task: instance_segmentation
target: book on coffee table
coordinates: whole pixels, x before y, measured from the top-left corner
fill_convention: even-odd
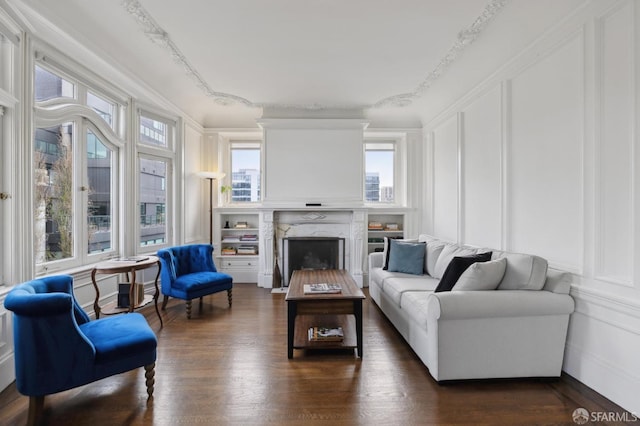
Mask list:
[[[309,341],[343,341],[344,337],[344,333],[342,327],[325,327],[315,326],[309,328],[308,333],[308,337]]]
[[[330,283],[315,283],[313,284],[304,284],[303,288],[305,294],[322,294],[341,293],[342,290],[340,284]]]

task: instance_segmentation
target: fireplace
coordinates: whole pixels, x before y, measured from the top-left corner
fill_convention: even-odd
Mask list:
[[[321,270],[324,269],[344,269],[345,257],[345,238],[323,237],[289,237],[283,239],[283,255],[284,285],[287,286],[294,270],[313,269]]]

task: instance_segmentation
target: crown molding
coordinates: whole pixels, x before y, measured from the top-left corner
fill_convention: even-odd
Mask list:
[[[410,105],[416,100],[422,97],[435,81],[439,79],[466,48],[474,42],[495,17],[511,0],[490,0],[481,13],[470,26],[461,30],[458,34],[455,42],[436,66],[412,92],[393,95],[380,100],[370,105],[335,105],[312,103],[314,104],[285,104],[255,103],[243,97],[213,90],[209,85],[178,48],[168,34],[153,18],[138,0],[123,0],[122,5],[125,9],[139,25],[150,41],[167,51],[172,58],[194,82],[196,86],[216,103],[223,106],[230,106],[240,104],[254,108],[275,108],[287,110],[303,110],[310,111],[366,109],[388,107],[405,107]]]

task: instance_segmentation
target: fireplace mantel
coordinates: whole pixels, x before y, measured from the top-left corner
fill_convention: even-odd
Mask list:
[[[260,209],[260,227],[261,231],[260,264],[258,276],[258,285],[270,289],[273,285],[273,275],[276,255],[280,268],[283,264],[282,253],[282,237],[337,237],[345,239],[345,267],[351,274],[361,288],[363,284],[363,267],[365,259],[363,249],[366,236],[366,208],[352,208],[314,206],[302,208],[288,208],[284,207]]]

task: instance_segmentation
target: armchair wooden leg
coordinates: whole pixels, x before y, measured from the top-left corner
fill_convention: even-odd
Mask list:
[[[155,381],[155,372],[154,367],[155,369],[155,363],[152,363],[152,364],[144,366],[145,372],[146,384],[148,396],[148,400],[153,398],[153,394]]]
[[[203,297],[200,297],[199,300],[199,307],[200,313],[202,313],[203,303]]]
[[[165,295],[163,295],[162,310],[165,310],[169,299],[169,296]]]
[[[232,289],[228,289],[227,291],[228,301],[229,306],[231,307],[232,303]]]
[[[191,317],[192,304],[192,300],[187,300],[186,303],[186,310],[187,318],[190,319]]]
[[[29,400],[29,404],[27,425],[31,426],[35,426],[40,425],[44,403],[44,396],[31,396]]]

